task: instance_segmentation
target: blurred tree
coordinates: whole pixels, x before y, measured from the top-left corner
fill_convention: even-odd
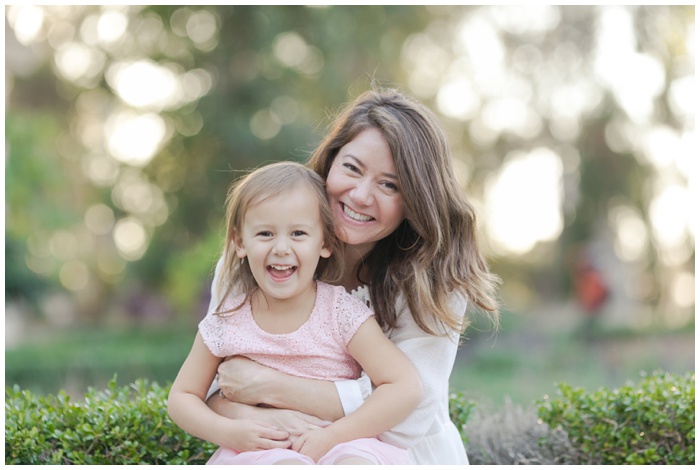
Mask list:
[[[458,173],[481,215],[483,236],[497,272],[502,275],[509,308],[527,309],[536,298],[564,298],[571,293],[571,254],[587,247],[603,260],[601,269],[617,280],[611,292],[668,309],[691,308],[694,236],[688,210],[673,216],[664,209],[688,193],[695,111],[686,105],[694,77],[692,6],[567,7],[363,6],[14,6],[6,7],[7,137],[7,238],[26,241],[26,265],[41,278],[54,279],[80,299],[84,318],[99,320],[115,311],[114,304],[129,292],[164,291],[172,309],[191,319],[217,256],[226,189],[238,171],[275,160],[304,160],[322,135],[328,114],[375,82],[404,88],[438,112],[450,136]]]
[[[22,212],[46,237],[35,244],[44,246],[57,232],[74,241],[85,231],[92,237],[83,253],[62,253],[43,274],[55,276],[78,297],[99,292],[106,296],[117,283],[123,286],[116,292],[164,291],[177,310],[190,316],[217,255],[226,189],[239,170],[282,159],[305,160],[321,133],[326,114],[375,79],[388,84],[398,74],[401,45],[410,32],[425,27],[429,18],[420,7],[231,7],[157,6],[145,7],[52,6],[46,7],[8,7],[8,20],[20,43],[10,41],[11,57],[31,52],[39,57],[41,66],[26,74],[12,74],[8,124],[19,118],[30,107],[32,116],[67,116],[58,136],[42,134],[49,142],[61,141],[43,157],[21,147],[21,134],[8,126],[7,138],[10,143],[8,172],[18,183],[6,196],[11,210],[7,231],[26,240],[31,231],[14,223],[20,207],[37,203],[56,216],[64,213],[63,221],[37,216],[35,212]],[[15,170],[20,161],[30,165],[60,164],[73,173],[74,187],[94,188],[69,202],[43,194],[28,194],[42,179]],[[82,315],[96,320],[108,313],[109,297],[103,297]],[[22,128],[27,132],[42,132],[37,122]],[[29,254],[29,265],[37,265],[37,254]],[[79,263],[87,270],[64,270]],[[35,99],[45,93],[52,99]]]

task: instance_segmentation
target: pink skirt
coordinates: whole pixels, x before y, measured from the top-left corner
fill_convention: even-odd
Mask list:
[[[318,465],[332,465],[342,458],[351,456],[362,457],[377,465],[414,465],[408,451],[383,442],[375,438],[363,438],[336,445],[325,455],[319,460]],[[307,464],[314,464],[313,460],[309,457],[289,449],[274,449],[259,451],[252,451],[239,453],[231,449],[219,448],[208,461],[206,465],[267,465],[274,464],[282,460],[295,460]]]

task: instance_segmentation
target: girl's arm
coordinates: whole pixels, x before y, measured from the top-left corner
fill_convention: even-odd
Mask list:
[[[437,336],[426,333],[415,323],[408,309],[404,308],[400,314],[402,326],[393,330],[390,336],[391,341],[399,347],[410,359],[420,376],[424,391],[423,397],[419,405],[407,419],[380,436],[383,441],[405,448],[411,448],[429,432],[431,428],[449,418],[442,415],[447,413],[448,407],[449,381],[456,357],[459,343],[459,334],[452,332],[446,336]],[[451,314],[459,318],[463,318],[467,307],[467,300],[461,295],[453,294],[451,298]],[[445,419],[436,419],[441,416]]]
[[[309,432],[295,441],[292,448],[317,460],[336,444],[360,438],[376,436],[405,420],[419,403],[422,397],[422,386],[419,376],[410,360],[387,338],[372,316],[360,326],[348,345],[349,351],[377,387],[361,407],[351,414],[342,418],[323,429]]]
[[[222,446],[232,448],[239,451],[258,450],[274,448],[285,448],[289,446],[288,433],[280,430],[268,424],[246,419],[230,419],[219,415],[208,408],[204,401],[221,359],[210,352],[198,332],[193,345],[171,388],[168,400],[168,412],[173,421],[185,431],[197,437]]]

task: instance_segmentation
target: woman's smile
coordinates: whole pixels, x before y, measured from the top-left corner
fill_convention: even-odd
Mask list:
[[[338,237],[348,244],[366,253],[380,240],[391,234],[405,218],[403,199],[399,186],[396,169],[388,143],[379,129],[370,128],[360,133],[352,140],[340,149],[331,166],[326,183],[326,190],[331,204],[335,209],[338,227]]]
[[[349,218],[359,222],[366,222],[374,220],[374,218],[368,215],[357,212],[352,209],[345,204],[341,202],[340,204],[344,214],[349,217]]]

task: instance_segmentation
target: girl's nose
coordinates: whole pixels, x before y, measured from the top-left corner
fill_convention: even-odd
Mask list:
[[[289,244],[286,239],[282,238],[278,239],[274,246],[273,251],[275,255],[285,255],[289,253]]]

